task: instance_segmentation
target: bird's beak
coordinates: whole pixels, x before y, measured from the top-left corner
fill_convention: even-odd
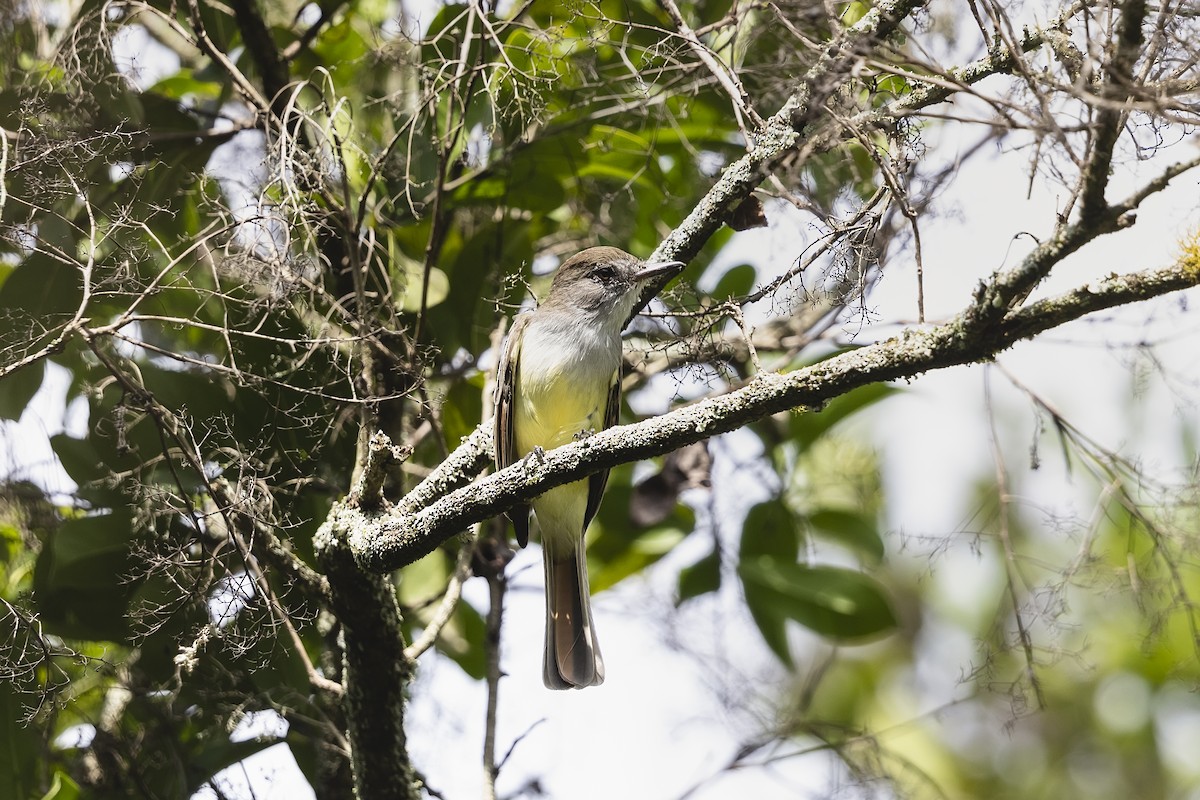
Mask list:
[[[642,269],[635,274],[635,277],[638,282],[643,282],[655,277],[666,274],[674,274],[682,270],[686,263],[679,261],[669,261],[645,264]]]

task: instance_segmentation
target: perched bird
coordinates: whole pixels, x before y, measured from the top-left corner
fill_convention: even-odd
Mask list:
[[[555,273],[548,296],[535,310],[516,317],[498,364],[494,442],[497,467],[502,468],[535,452],[551,449],[616,423],[620,401],[621,331],[645,283],[654,277],[680,270],[683,262],[646,263],[615,247],[591,247],[566,260]],[[609,475],[606,471],[549,490],[531,503],[540,528],[545,576],[547,617],[543,671],[545,685],[552,689],[582,688],[603,682],[604,669],[591,616],[584,538],[586,527],[597,511]],[[529,536],[529,507],[522,505],[510,511],[519,545],[526,546]]]

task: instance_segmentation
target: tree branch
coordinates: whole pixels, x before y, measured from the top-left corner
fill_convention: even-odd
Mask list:
[[[1122,6],[1114,44],[1114,51],[1106,72],[1105,81],[1100,93],[1101,99],[1108,101],[1097,112],[1094,138],[1090,154],[1081,177],[1080,218],[1085,222],[1097,221],[1106,209],[1104,197],[1109,178],[1113,152],[1120,133],[1125,112],[1122,106],[1129,100],[1134,87],[1133,68],[1144,41],[1142,29],[1147,10],[1145,0],[1130,0]]]
[[[398,508],[370,515],[345,504],[336,507],[323,528],[325,535],[344,535],[361,566],[376,572],[388,572],[418,559],[473,522],[484,519],[557,486],[616,465],[663,454],[782,411],[818,407],[834,397],[867,384],[915,377],[926,371],[988,360],[1015,343],[1096,311],[1200,285],[1200,247],[1193,243],[1173,266],[1161,270],[1110,277],[1093,286],[1081,286],[1067,294],[1035,303],[1000,320],[984,337],[972,332],[968,313],[928,330],[907,330],[898,337],[846,353],[786,375],[762,374],[744,387],[632,425],[613,428],[546,453],[542,459],[521,461],[468,487],[456,489],[417,513],[406,513]]]
[[[738,392],[705,401],[657,419],[610,431],[553,452],[540,464],[522,463],[467,489],[462,488],[487,464],[491,453],[490,431],[479,427],[431,475],[391,509],[367,513],[349,503],[336,506],[325,524],[347,536],[357,559],[371,570],[387,570],[412,562],[467,525],[552,487],[616,464],[664,453],[784,409],[821,402],[863,384],[912,376],[926,370],[990,358],[1020,338],[1026,338],[1054,325],[1025,330],[1031,324],[1025,314],[1004,318],[1045,275],[1049,267],[1099,235],[1133,222],[1127,215],[1145,195],[1159,190],[1172,178],[1195,164],[1179,165],[1123,203],[1110,207],[1106,225],[1062,225],[1052,240],[1029,256],[1020,267],[981,287],[980,301],[952,323],[855,352],[786,378],[766,375]],[[851,64],[861,43],[884,37],[921,3],[897,0],[880,4],[841,37],[809,71],[803,84],[769,121],[748,153],[729,167],[688,218],[658,247],[650,259],[685,259],[696,252],[723,221],[726,210],[746,196],[781,158],[798,148],[811,109],[833,90],[818,97],[814,89]],[[886,117],[942,101],[954,91],[954,85],[940,84],[913,92],[885,109],[864,116]],[[952,73],[966,85],[1011,67],[1013,54],[997,52]],[[1060,311],[1072,319],[1090,312],[1094,298],[1065,305]],[[1028,31],[1018,44],[1024,50],[1045,44],[1044,31]],[[1055,28],[1087,5],[1081,1],[1072,4],[1045,29]],[[824,372],[844,363],[853,375]],[[967,335],[988,324],[990,337]],[[925,355],[916,358],[910,350],[914,343]],[[860,360],[872,360],[868,370]]]
[[[314,546],[329,577],[335,613],[343,625],[344,645],[343,706],[348,725],[356,795],[361,798],[415,800],[421,796],[420,786],[409,759],[404,728],[405,693],[412,679],[411,663],[404,654],[401,618],[390,576],[364,573],[355,563],[342,538],[330,536],[327,524],[314,536]]]
[[[729,96],[735,115],[744,134],[748,133],[745,127],[746,119],[761,129],[765,124],[753,107],[748,94],[735,73],[717,60],[715,55],[699,38],[695,32],[688,24],[674,0],[660,0],[660,4],[668,13],[675,23],[679,34],[707,68]]]
[[[925,5],[924,0],[883,0],[830,44],[804,77],[801,85],[757,133],[746,154],[728,167],[692,212],[659,246],[650,257],[651,261],[689,260],[697,254],[708,239],[724,222],[730,210],[750,194],[782,159],[797,149],[808,125],[821,105],[842,83],[866,47],[888,36],[915,10]],[[640,310],[664,286],[665,280],[648,285],[634,311]]]
[[[684,221],[656,248],[649,261],[690,260],[725,220],[730,210],[747,197],[782,159],[799,149],[809,134],[805,129],[815,111],[834,90],[830,78],[844,79],[865,44],[877,41],[892,33],[907,16],[925,4],[920,0],[895,0],[879,4],[828,47],[823,57],[808,70],[801,85],[766,123],[745,155],[730,165]],[[946,76],[932,77],[892,70],[913,82],[925,84],[880,109],[860,114],[850,122],[866,129],[945,101],[951,95],[989,76],[1011,70],[1017,61],[1013,52],[997,50],[963,67],[949,70]],[[1025,31],[1018,44],[1021,51],[1033,51],[1047,42],[1048,36],[1089,5],[1088,0],[1077,0],[1044,27]],[[633,312],[635,316],[665,285],[664,281],[649,283]]]
[[[1136,218],[1132,213],[1146,197],[1163,190],[1172,179],[1200,165],[1200,156],[1166,168],[1161,175],[1121,202],[1103,209],[1073,223],[1059,222],[1051,239],[1040,243],[1016,268],[996,275],[989,284],[982,284],[976,294],[976,303],[965,313],[970,328],[981,329],[995,323],[1018,306],[1049,273],[1052,267],[1087,243],[1102,235],[1133,224]]]

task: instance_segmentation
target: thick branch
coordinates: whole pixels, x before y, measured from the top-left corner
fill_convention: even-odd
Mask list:
[[[1005,335],[1013,341],[1030,338],[1042,332],[1079,318],[1085,314],[1147,300],[1200,285],[1200,250],[1194,244],[1176,265],[1155,271],[1123,275],[1111,275],[1095,286],[1087,285],[1079,287],[1063,295],[1035,302],[1011,314],[1005,322]]]
[[[405,692],[411,681],[411,662],[404,656],[401,618],[390,576],[364,573],[355,563],[341,538],[327,536],[328,526],[323,526],[314,541],[321,563],[329,575],[334,610],[343,627],[344,641],[343,709],[347,720],[356,796],[373,800],[415,800],[422,795],[408,756],[404,726]]]
[[[1096,118],[1093,146],[1081,179],[1082,191],[1079,217],[1085,222],[1097,221],[1106,209],[1104,198],[1112,162],[1113,152],[1121,130],[1124,113],[1122,106],[1130,97],[1134,85],[1133,68],[1144,41],[1142,26],[1147,12],[1145,0],[1130,0],[1123,5],[1117,27],[1114,53],[1108,66],[1101,97],[1109,102],[1101,106]]]
[[[466,485],[492,461],[492,438],[491,425],[481,425],[465,438],[460,445],[400,501],[398,508],[401,512],[412,513],[431,504],[438,498],[443,497],[458,488]]]
[[[546,453],[541,460],[527,459],[469,486],[452,491],[418,513],[406,515],[394,511],[371,515],[342,505],[326,524],[346,535],[359,563],[376,572],[388,572],[420,558],[472,522],[500,513],[515,503],[528,500],[550,488],[614,465],[660,455],[785,410],[818,407],[832,398],[867,384],[915,377],[929,370],[989,360],[1015,343],[1090,313],[1200,284],[1200,257],[1193,248],[1171,268],[1110,278],[1094,286],[1083,286],[1068,294],[1036,303],[1003,319],[984,336],[972,333],[965,314],[946,324],[920,331],[910,330],[892,339],[852,351],[787,375],[763,374],[742,388],[633,425],[614,428]]]
[[[232,0],[232,5],[237,23],[248,54],[258,69],[266,97],[270,100],[272,112],[282,120],[287,103],[284,90],[289,80],[288,70],[255,0]]]
[[[847,31],[808,73],[803,84],[769,121],[747,154],[730,166],[682,224],[657,249],[650,260],[685,259],[696,252],[723,221],[727,211],[747,196],[780,160],[803,144],[805,123],[821,98],[814,98],[813,88],[852,64],[857,47],[886,35],[922,2],[884,2]],[[400,506],[383,516],[393,520],[421,517],[418,529],[437,530],[437,541],[424,541],[419,531],[410,535],[398,533],[404,526],[393,526],[391,547],[405,554],[401,556],[373,557],[367,552],[377,549],[366,532],[375,528],[356,508],[339,511],[351,516],[336,523],[349,531],[360,528],[352,546],[365,562],[410,561],[428,552],[449,535],[441,527],[456,530],[482,516],[462,513],[459,520],[433,524],[429,518],[441,503],[429,504],[468,483],[488,461],[491,447],[489,430],[477,429],[432,475],[402,500]],[[997,305],[999,319],[1013,307],[1012,300],[1027,296],[1026,286],[1036,285],[1048,267],[1102,232],[1098,227],[1058,232],[1065,239],[1034,254],[1015,272],[995,279],[986,289],[1005,299]],[[878,122],[944,101],[957,89],[1013,67],[1014,54],[999,50],[950,74],[956,80],[919,88],[884,109],[866,114]],[[1030,51],[1046,43],[1046,31],[1056,29],[1088,4],[1083,0],[1076,0],[1045,28],[1026,31],[1018,46]],[[1182,165],[1138,195],[1111,209],[1112,228],[1119,227],[1122,214],[1135,207],[1141,196],[1160,188],[1172,177],[1192,165]],[[587,472],[581,470],[552,481],[522,487],[522,499]],[[928,364],[908,375],[930,368],[973,360],[965,351],[945,364]],[[648,455],[649,451],[604,461],[609,465]],[[826,399],[845,390],[832,386],[817,399]],[[741,418],[733,418],[722,431],[739,427]],[[999,342],[1004,331],[997,331],[989,340]],[[665,452],[678,445],[669,443],[655,453]],[[508,494],[502,504],[511,504],[517,496]],[[649,294],[661,287],[649,287]],[[994,355],[995,350],[977,356]]]

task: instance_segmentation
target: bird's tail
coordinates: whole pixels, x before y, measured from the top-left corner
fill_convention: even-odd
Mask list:
[[[568,553],[543,551],[546,589],[547,611],[544,663],[544,684],[551,689],[570,689],[602,684],[604,677],[604,668],[592,620],[585,551],[582,542],[578,540]]]

